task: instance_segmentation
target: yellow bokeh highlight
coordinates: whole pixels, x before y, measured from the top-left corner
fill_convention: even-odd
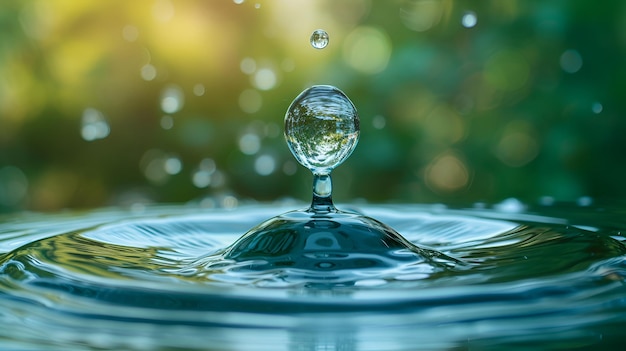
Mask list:
[[[361,73],[370,74],[378,73],[384,70],[388,63],[392,51],[391,42],[388,36],[383,30],[373,27],[362,26],[357,28],[348,34],[345,40],[343,50],[345,61],[353,68]]]
[[[450,151],[445,152],[434,158],[425,169],[425,182],[428,187],[435,192],[440,193],[449,193],[459,191],[466,188],[470,182],[470,172],[464,160],[456,152]]]

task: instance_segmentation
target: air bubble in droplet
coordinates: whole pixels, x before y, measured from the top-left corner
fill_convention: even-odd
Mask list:
[[[321,29],[316,29],[312,34],[310,38],[310,42],[313,47],[317,49],[322,49],[326,47],[328,45],[329,41],[329,36],[327,32]]]
[[[285,117],[285,136],[288,146],[299,163],[310,169],[314,174],[327,174],[349,157],[356,146],[359,136],[359,118],[355,106],[343,92],[335,87],[327,85],[319,85],[308,88],[295,98],[288,110]]]

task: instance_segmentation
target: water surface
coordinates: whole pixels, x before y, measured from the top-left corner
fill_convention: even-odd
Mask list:
[[[425,250],[442,253],[446,259],[331,270],[330,274],[300,266],[255,270],[248,260],[215,260],[221,252],[251,228],[270,217],[294,209],[272,205],[254,205],[231,209],[203,209],[191,206],[155,206],[137,212],[114,209],[52,215],[22,214],[3,217],[0,233],[0,350],[87,350],[110,349],[156,350],[316,350],[619,349],[626,320],[626,250],[622,235],[626,227],[624,210],[568,205],[534,208],[524,211],[505,207],[453,209],[437,205],[359,205],[354,208],[391,226],[404,237]]]

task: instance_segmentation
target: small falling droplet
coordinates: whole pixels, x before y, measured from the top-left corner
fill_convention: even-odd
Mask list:
[[[317,174],[329,174],[331,170],[348,158],[356,146],[359,136],[359,118],[355,106],[343,92],[335,87],[326,85],[321,85],[308,88],[295,98],[289,108],[285,117],[285,136],[289,147],[298,162]]]
[[[312,34],[310,38],[310,42],[313,47],[317,49],[322,49],[326,47],[328,45],[329,41],[329,36],[327,32],[321,29],[316,29]]]

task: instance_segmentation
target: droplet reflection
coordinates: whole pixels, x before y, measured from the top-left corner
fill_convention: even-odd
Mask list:
[[[285,117],[285,136],[289,147],[298,162],[308,168],[314,173],[327,174],[349,157],[358,142],[359,132],[359,118],[355,107],[345,94],[334,86],[320,85],[305,90],[292,102]]]

